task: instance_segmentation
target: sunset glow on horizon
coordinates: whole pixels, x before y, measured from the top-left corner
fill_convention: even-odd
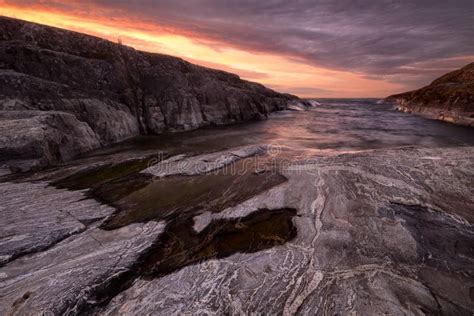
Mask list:
[[[242,35],[243,39],[233,43],[232,36],[225,38],[206,31],[188,21],[182,23],[177,20],[171,21],[155,21],[145,16],[139,16],[137,12],[143,8],[128,12],[122,6],[115,8],[113,4],[106,5],[93,1],[78,2],[74,1],[5,1],[0,0],[0,15],[7,16],[93,35],[115,42],[120,41],[124,44],[144,51],[162,53],[180,57],[193,63],[238,74],[244,79],[261,83],[280,92],[292,93],[302,97],[384,97],[391,94],[415,88],[422,82],[429,83],[438,73],[442,74],[469,61],[473,55],[468,51],[464,54],[457,53],[438,58],[432,58],[433,63],[414,62],[396,67],[401,74],[406,71],[407,77],[414,73],[414,79],[400,80],[400,73],[371,73],[371,65],[367,66],[367,70],[355,67],[329,66],[330,62],[324,61],[318,62],[318,53],[313,60],[297,54],[297,46],[294,55],[290,49],[271,50],[254,43],[251,35]],[[247,37],[250,43],[247,48],[245,41]],[[220,25],[221,21],[216,19],[216,25]],[[417,74],[419,68],[423,78]]]

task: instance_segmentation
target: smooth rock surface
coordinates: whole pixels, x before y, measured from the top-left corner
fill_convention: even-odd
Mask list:
[[[224,259],[206,261],[155,279],[137,279],[132,287],[115,297],[99,314],[116,315],[159,313],[218,314],[226,313],[327,314],[390,314],[394,315],[441,314],[470,315],[474,310],[472,294],[474,283],[474,229],[474,195],[472,182],[474,178],[473,148],[435,150],[406,148],[321,159],[293,166],[284,173],[289,179],[288,183],[276,187],[237,206],[218,213],[204,213],[197,218],[198,229],[214,220],[225,218],[239,218],[261,208],[294,207],[300,211],[293,221],[298,233],[294,240],[267,250],[249,254],[236,254]]]
[[[159,178],[156,183],[134,190],[129,175],[100,183],[99,189],[128,182],[127,194],[117,196],[129,202],[118,206],[128,213],[127,220],[110,225],[120,214],[119,209],[102,220],[111,208],[107,206],[96,214],[97,207],[89,199],[75,200],[85,191],[73,192],[47,187],[42,183],[1,183],[7,201],[13,201],[16,208],[29,210],[31,193],[21,193],[20,187],[34,187],[41,200],[51,197],[52,204],[75,210],[74,217],[83,219],[78,224],[68,217],[66,226],[79,231],[41,251],[16,258],[0,268],[0,313],[13,315],[51,313],[88,313],[102,315],[159,314],[243,314],[254,313],[277,314],[374,314],[413,315],[426,314],[471,315],[474,311],[474,228],[474,146],[435,149],[406,147],[397,149],[371,151],[281,164],[287,181],[280,181],[280,174],[266,185],[272,174],[247,173],[236,177],[265,177],[261,190],[237,186],[239,192],[249,191],[229,204],[227,194],[220,194],[230,183],[218,184],[211,204],[201,204],[201,194],[188,205],[178,197],[172,206],[158,209],[149,203],[163,188],[183,180],[178,175]],[[33,229],[27,225],[22,228],[22,217],[18,217],[9,238],[25,235]],[[38,226],[52,222],[50,215],[42,211],[35,219]],[[186,181],[208,180],[212,173],[185,176]],[[237,148],[228,150],[243,156],[253,150]],[[51,180],[62,176],[59,168],[54,173],[45,172]],[[151,217],[147,222],[143,207],[149,207]],[[194,156],[197,162],[209,154]],[[40,233],[49,236],[55,233],[45,230]],[[231,186],[237,182],[232,174]],[[138,170],[133,175],[145,176]],[[87,210],[80,205],[92,205]]]

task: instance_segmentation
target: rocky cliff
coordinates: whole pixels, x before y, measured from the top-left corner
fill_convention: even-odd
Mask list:
[[[90,150],[140,134],[156,134],[166,131],[186,130],[214,124],[225,124],[255,119],[264,119],[269,112],[286,108],[288,103],[299,101],[296,97],[275,92],[259,84],[242,80],[236,75],[191,64],[181,59],[165,55],[138,51],[132,48],[94,37],[69,31],[8,18],[0,17],[0,164],[23,170],[62,162]]]
[[[417,90],[390,96],[385,100],[397,103],[397,109],[406,112],[420,113],[429,117],[461,125],[474,126],[474,63],[471,63],[466,66],[458,70],[449,73],[437,79],[427,86]]]

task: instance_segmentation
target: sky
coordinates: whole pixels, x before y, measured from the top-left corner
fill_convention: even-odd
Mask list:
[[[474,61],[474,0],[306,0],[182,0],[144,0],[140,1],[114,0],[0,0],[0,15],[8,16],[94,35],[131,46],[140,50],[163,53],[181,57],[193,63],[236,73],[244,79],[259,82],[278,91],[292,93],[302,97],[383,97],[396,93],[420,88],[445,73]]]

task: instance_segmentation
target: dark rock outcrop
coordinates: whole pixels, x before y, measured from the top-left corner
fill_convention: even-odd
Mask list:
[[[401,111],[412,113],[418,113],[433,118],[456,124],[470,126],[474,126],[474,63],[471,63],[464,67],[449,73],[437,79],[427,86],[417,90],[390,96],[385,101],[393,102],[397,104],[397,109]]]
[[[156,134],[165,131],[187,130],[214,124],[225,124],[265,118],[269,112],[286,108],[289,102],[299,102],[295,96],[277,93],[259,84],[242,80],[236,75],[191,64],[181,59],[165,55],[138,51],[132,48],[87,35],[4,17],[0,18],[0,164],[16,167],[22,170],[59,163],[90,150],[140,134]]]

